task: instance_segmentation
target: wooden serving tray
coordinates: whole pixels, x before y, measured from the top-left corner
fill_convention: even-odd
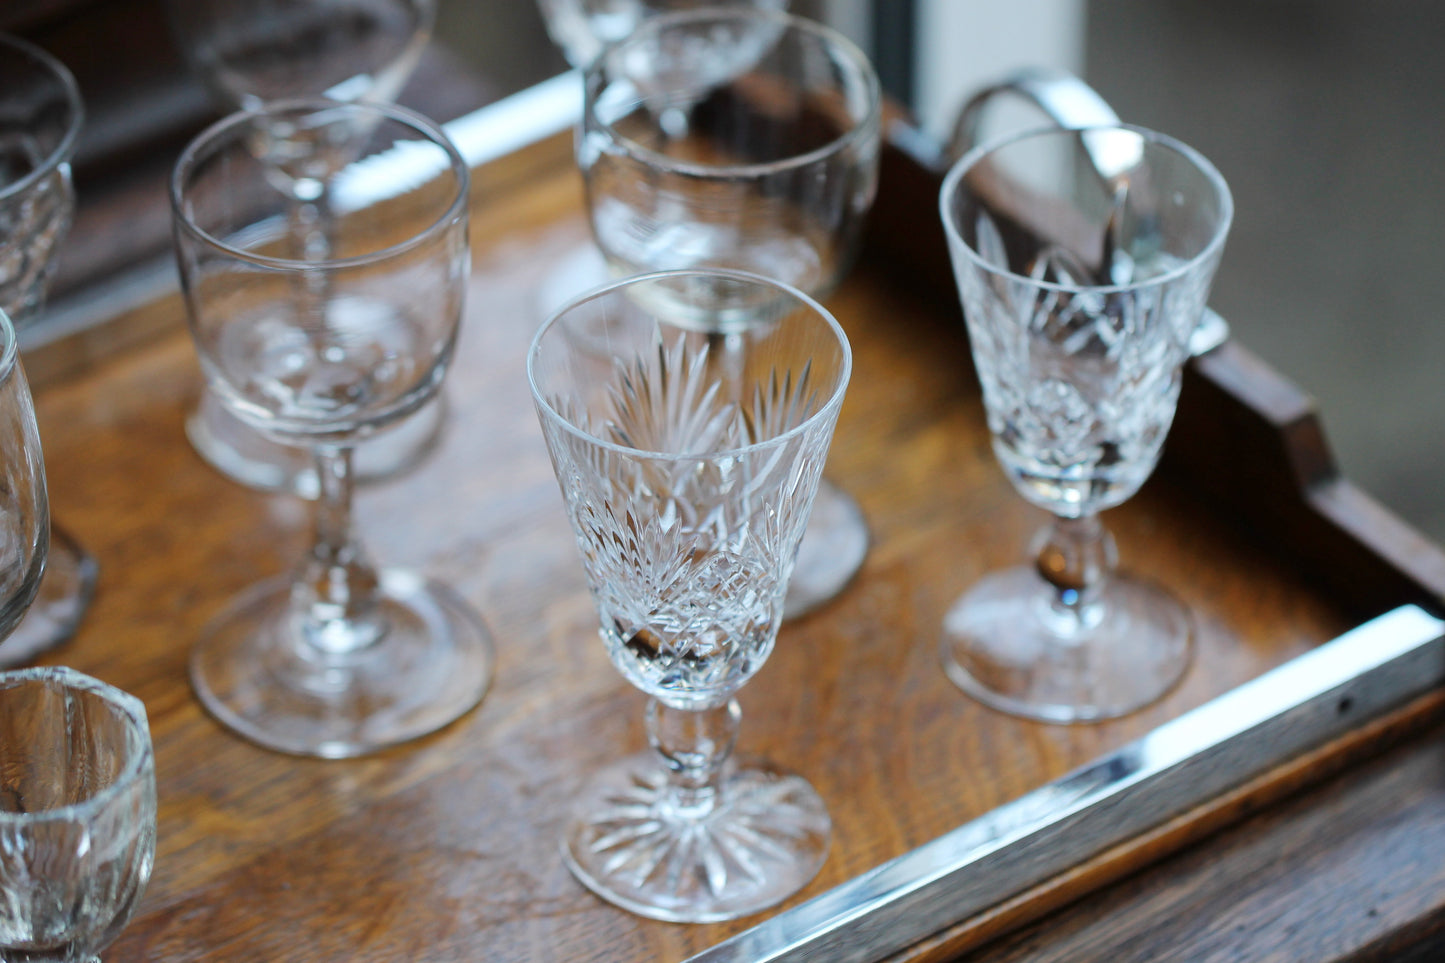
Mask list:
[[[590,243],[567,134],[545,137],[476,169],[473,277],[461,345],[446,387],[447,425],[438,448],[410,474],[362,490],[357,521],[378,562],[417,567],[450,583],[482,613],[499,642],[497,677],[482,706],[438,735],[370,758],[329,763],[263,751],[223,730],[203,712],[187,685],[187,651],[206,620],[239,590],[291,567],[308,540],[308,506],[297,498],[249,491],[212,472],[187,445],[182,422],[200,383],[179,300],[172,292],[30,354],[55,517],[100,559],[100,591],[78,637],[43,661],[68,664],[133,692],[147,703],[157,756],[160,809],[156,871],[137,916],[106,955],[107,961],[682,960],[757,928],[1026,795],[1403,603],[1433,607],[1445,594],[1445,555],[1336,475],[1307,398],[1235,344],[1193,361],[1164,467],[1136,498],[1107,515],[1126,567],[1150,572],[1194,607],[1200,630],[1197,660],[1182,684],[1159,704],[1123,720],[1073,728],[1030,723],[993,712],[965,697],[942,675],[936,651],[943,612],[980,575],[1019,560],[1042,516],[1014,493],[993,459],[937,220],[938,163],[904,126],[893,129],[868,252],[829,304],[852,339],[856,367],[826,472],[863,505],[874,538],[863,572],[835,603],[784,627],[769,663],[743,691],[742,753],[764,756],[806,775],[831,807],[833,847],[820,876],[779,910],[727,924],[684,926],[645,921],[598,900],[570,877],[556,843],[568,805],[593,768],[643,747],[642,699],[608,663],[526,385],[523,354],[545,311],[543,291],[570,254]],[[1429,695],[1326,741],[1302,756],[1057,879],[940,927],[921,917],[894,959],[950,959],[1186,844],[1358,754],[1374,752],[1435,712]]]

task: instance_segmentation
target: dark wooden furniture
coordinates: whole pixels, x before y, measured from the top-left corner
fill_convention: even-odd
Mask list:
[[[476,171],[473,277],[464,336],[448,383],[449,421],[439,449],[409,475],[364,489],[357,508],[362,531],[380,560],[414,564],[450,582],[483,613],[500,643],[497,680],[481,707],[438,735],[367,759],[327,763],[267,753],[227,733],[204,714],[186,684],[187,647],[231,594],[290,565],[306,540],[306,504],[244,489],[211,472],[187,446],[181,426],[199,379],[175,294],[160,297],[30,355],[55,511],[101,560],[100,593],[77,638],[45,661],[70,664],[140,695],[149,709],[158,762],[160,817],[156,872],[137,917],[106,956],[107,961],[683,960],[758,921],[688,927],[644,921],[596,900],[567,874],[555,843],[567,804],[591,768],[641,746],[641,699],[607,663],[526,386],[522,354],[544,311],[541,290],[568,253],[589,241],[565,133]],[[862,503],[875,538],[863,573],[833,605],[784,628],[771,660],[745,691],[741,748],[803,771],[832,807],[834,848],[819,877],[787,905],[804,901],[1064,773],[1403,601],[1436,607],[1445,595],[1445,555],[1336,475],[1306,397],[1236,345],[1193,363],[1167,463],[1139,496],[1110,515],[1126,564],[1167,580],[1198,612],[1199,658],[1182,685],[1159,704],[1124,720],[1084,727],[1045,726],[1005,717],[964,698],[940,672],[936,632],[946,606],[979,574],[1019,558],[1040,517],[1013,492],[994,462],[936,221],[937,170],[895,129],[867,254],[829,303],[853,340],[856,372],[831,454],[828,474]],[[919,942],[899,960],[1371,960],[1434,946],[1445,902],[1439,697],[1428,696],[1046,885]]]

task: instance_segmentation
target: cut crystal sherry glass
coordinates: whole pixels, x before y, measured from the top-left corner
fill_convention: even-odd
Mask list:
[[[1004,711],[1056,722],[1093,721],[1125,714],[1157,700],[1181,678],[1191,660],[1194,626],[1188,609],[1161,585],[1116,571],[1116,544],[1097,516],[1131,497],[1154,470],[1172,421],[1187,359],[1232,218],[1232,196],[1219,172],[1201,154],[1171,138],[1141,128],[1113,125],[1071,130],[1052,127],[979,146],[960,159],[943,182],[940,204],[995,452],[1012,484],[1026,500],[1056,516],[1038,539],[1034,563],[985,576],[946,615],[941,657],[950,679],[975,697]]]
[[[848,380],[852,356],[840,326],[820,305],[797,290],[755,275],[707,270],[640,275],[601,289],[567,306],[544,325],[528,353],[528,373],[542,427],[580,551],[607,652],[624,678],[650,696],[645,720],[652,751],[615,764],[597,775],[579,799],[564,840],[564,856],[575,875],[598,895],[639,914],[673,921],[721,921],[772,906],[807,883],[823,863],[831,828],[825,805],[804,779],[763,764],[740,766],[731,757],[741,717],[735,694],[762,666],[776,642],[786,591]],[[752,322],[720,337],[656,306],[692,303],[701,315],[747,310]]]
[[[0,672],[0,960],[99,963],[97,953],[111,943],[133,916],[152,873],[156,840],[156,790],[153,753],[145,708],[136,697],[66,667],[43,667]]]

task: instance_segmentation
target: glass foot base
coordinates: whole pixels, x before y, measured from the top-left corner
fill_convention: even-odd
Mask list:
[[[447,588],[407,572],[385,571],[381,578],[379,613],[386,630],[375,644],[345,656],[329,655],[299,644],[289,579],[272,579],[243,593],[205,629],[190,658],[191,682],[201,702],[222,724],[262,746],[293,754],[337,758],[356,756],[425,735],[443,727],[476,706],[490,683],[495,657],[492,639],[476,614]]]
[[[209,390],[203,390],[198,403],[185,422],[186,435],[193,448],[209,465],[233,481],[257,490],[287,492],[314,500],[319,490],[311,450],[284,445],[267,439],[231,414]],[[394,476],[416,465],[437,442],[445,417],[445,396],[439,393],[435,399],[378,435],[363,440],[354,448],[354,469],[357,482],[373,481]]]
[[[854,499],[825,478],[821,481],[801,544],[784,603],[784,618],[796,618],[811,612],[840,593],[862,567],[869,545],[869,531],[860,507]]]
[[[1166,591],[1150,583],[1119,576],[1110,579],[1097,606],[1081,624],[1052,610],[1050,589],[1032,567],[1024,566],[989,575],[958,600],[945,616],[941,652],[944,669],[955,684],[979,701],[1008,713],[1051,722],[1089,722],[1125,715],[1157,701],[1178,683],[1191,662],[1194,636],[1192,619],[1186,607]]]
[[[67,641],[73,636],[93,597],[98,573],[98,565],[94,558],[63,529],[52,524],[46,565],[35,601],[9,636],[0,641],[0,668],[28,663],[41,653]]]
[[[800,777],[760,766],[729,771],[724,777],[715,806],[701,814],[676,805],[656,755],[637,755],[605,770],[584,790],[562,844],[564,860],[578,880],[600,897],[638,915],[674,922],[709,922],[737,918],[773,906],[808,884],[823,864],[830,842],[831,824],[823,802],[809,784]]]

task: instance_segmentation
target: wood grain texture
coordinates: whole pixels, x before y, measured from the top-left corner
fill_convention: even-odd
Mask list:
[[[589,243],[577,177],[560,141],[549,152],[476,178],[473,277],[462,342],[447,384],[448,419],[441,445],[410,474],[364,489],[356,506],[361,531],[379,562],[417,567],[450,583],[483,614],[499,642],[497,680],[479,709],[433,737],[365,759],[334,762],[295,759],[261,750],[225,732],[201,711],[186,682],[187,648],[232,593],[291,566],[307,540],[307,505],[291,497],[250,492],[216,475],[187,447],[181,425],[199,378],[175,297],[145,307],[131,321],[154,338],[40,390],[37,397],[55,515],[98,556],[103,571],[96,601],[77,638],[45,661],[72,665],[135,693],[148,705],[158,761],[160,816],[156,872],[137,917],[106,956],[107,961],[680,960],[755,922],[686,927],[645,921],[598,901],[567,874],[556,845],[568,802],[596,766],[642,748],[642,699],[608,664],[526,386],[522,355],[544,312],[542,292],[570,251]],[[1161,703],[1126,719],[1088,727],[1051,727],[1008,718],[969,701],[944,678],[937,661],[938,628],[947,605],[982,573],[1019,560],[1042,516],[1014,493],[993,460],[962,327],[935,291],[868,259],[829,301],[854,344],[855,372],[826,473],[862,503],[874,544],[859,579],[831,605],[784,628],[770,661],[744,691],[740,753],[765,756],[806,775],[830,806],[836,836],[821,875],[787,905],[809,898],[1096,757],[1355,624],[1361,608],[1325,590],[1272,542],[1192,489],[1160,477],[1109,517],[1126,565],[1168,582],[1198,613],[1199,657],[1182,684]],[[1428,593],[1407,573],[1383,566],[1396,595]],[[1373,553],[1351,535],[1342,559]]]

